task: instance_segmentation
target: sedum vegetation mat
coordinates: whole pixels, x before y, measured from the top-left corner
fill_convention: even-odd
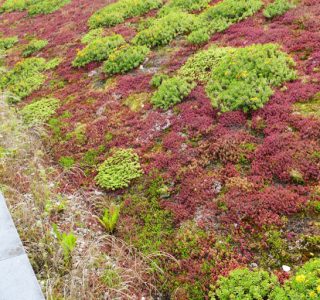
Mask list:
[[[135,299],[143,296],[147,299],[268,299],[279,300],[320,299],[320,67],[320,5],[317,0],[167,0],[130,0],[11,1],[1,1],[0,48],[2,60],[0,72],[0,89],[6,96],[6,100],[28,131],[40,133],[48,158],[46,167],[55,183],[55,196],[43,197],[38,214],[46,222],[38,245],[50,244],[49,236],[54,236],[56,248],[33,247],[30,256],[42,258],[33,260],[40,282],[54,278],[50,286],[43,284],[49,299]],[[82,255],[90,246],[85,234],[98,241],[94,257],[85,256],[82,272],[85,283],[76,298],[71,290],[81,284],[74,277]],[[13,180],[15,185],[34,192],[33,183],[19,175]],[[110,238],[120,240],[129,247],[114,253]],[[0,145],[0,158],[15,155]],[[87,217],[69,224],[70,215],[80,216],[83,212]],[[53,265],[57,251],[63,257]],[[81,195],[75,203],[70,203],[74,194]],[[53,205],[51,197],[61,199]],[[23,236],[28,245],[28,230]]]

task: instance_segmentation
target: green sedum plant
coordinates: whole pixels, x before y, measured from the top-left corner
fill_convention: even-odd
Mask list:
[[[273,93],[272,87],[280,86],[284,82],[296,79],[296,72],[293,70],[294,62],[288,55],[281,51],[278,45],[273,44],[257,45],[247,47],[234,49],[222,57],[216,67],[214,67],[210,75],[210,79],[207,85],[206,90],[211,100],[213,107],[218,108],[223,112],[240,109],[244,111],[253,110],[263,107]]]
[[[269,99],[273,92],[272,88],[280,86],[285,82],[296,79],[296,73],[294,69],[295,63],[287,54],[281,51],[278,45],[272,44],[268,44],[262,45],[258,44],[243,48],[235,48],[225,47],[221,48],[213,46],[206,50],[203,50],[190,57],[185,64],[177,72],[176,76],[193,85],[199,81],[206,86],[206,91],[214,107],[219,109],[223,112],[240,109],[246,112],[250,110],[255,110],[262,107]],[[163,94],[167,93],[168,81],[163,81],[154,96],[158,98],[159,93]],[[176,104],[184,99],[180,97]]]
[[[264,9],[263,13],[266,18],[271,19],[277,16],[283,15],[285,13],[292,8],[296,7],[295,6],[291,0],[275,0],[275,1],[271,3]]]
[[[214,45],[209,48],[205,50],[201,50],[192,56],[190,56],[186,62],[178,71],[178,75],[191,81],[199,81],[203,84],[206,84],[210,79],[210,75],[212,71],[223,57],[229,52],[234,52],[233,48],[229,47],[218,47]]]
[[[45,47],[48,43],[48,41],[46,40],[42,40],[35,39],[31,41],[30,42],[23,51],[22,54],[23,57],[27,57],[39,51]]]
[[[197,18],[195,15],[179,11],[174,11],[160,18],[154,19],[149,26],[145,29],[141,31],[133,38],[132,43],[138,45],[144,45],[150,48],[169,44],[173,39],[179,35],[189,33],[195,25]]]
[[[60,102],[58,99],[52,98],[43,98],[25,106],[20,112],[25,123],[30,126],[39,125],[46,123],[50,118],[51,116],[55,114],[56,111],[59,106]]]
[[[104,34],[104,29],[102,28],[96,28],[98,29],[93,29],[91,30],[86,34],[82,37],[81,42],[81,43],[85,44],[89,44],[95,40],[102,38],[103,38]]]
[[[16,44],[18,43],[18,37],[14,36],[12,37],[0,38],[0,50],[7,50],[11,48]]]
[[[109,208],[104,210],[104,214],[103,214],[102,218],[98,218],[98,219],[101,224],[106,230],[109,233],[113,233],[116,227],[120,214],[121,205],[115,205],[117,204],[112,203]]]
[[[126,45],[122,47],[110,54],[108,60],[104,63],[103,67],[103,71],[109,75],[118,74],[122,74],[127,72],[139,66],[146,58],[150,51],[148,47],[144,46],[134,46]]]
[[[75,67],[81,67],[93,61],[101,61],[106,60],[109,56],[116,48],[125,43],[124,38],[120,35],[117,34],[110,36],[99,39],[94,39],[92,42],[88,43],[86,47],[78,52],[77,55],[72,64]]]
[[[320,258],[316,258],[309,261],[299,268],[295,275],[290,278],[285,284],[283,288],[276,288],[272,294],[271,292],[270,299],[273,300],[311,300],[320,299]]]
[[[172,106],[176,104],[181,102],[185,97],[189,95],[195,84],[190,83],[183,78],[179,77],[173,77],[163,81],[158,90],[154,94],[151,100],[152,103],[155,107],[164,109],[165,110],[169,109]]]
[[[169,13],[173,10],[180,10],[188,12],[199,10],[206,8],[211,1],[212,0],[171,0],[166,3],[161,10],[160,9],[159,15],[163,15]]]
[[[95,13],[90,17],[89,22],[89,28],[94,29],[100,27],[110,27],[119,24],[123,22],[127,19],[133,17],[142,15],[153,9],[159,8],[163,4],[163,0],[120,0],[116,2],[108,5]]]
[[[199,29],[199,30],[191,32],[188,36],[187,39],[188,42],[195,45],[199,45],[204,44],[208,42],[210,38],[210,36],[207,30],[205,29]]]
[[[48,14],[53,12],[59,9],[70,2],[72,0],[6,0],[0,9],[0,11],[4,11],[8,12],[15,11],[20,11],[27,10],[29,14],[29,15]]]
[[[139,162],[139,158],[137,154],[131,149],[116,149],[112,155],[103,163],[102,163],[98,169],[98,174],[95,178],[98,185],[109,190],[114,190],[122,188],[128,187],[130,182],[134,179],[140,177],[143,173]]]
[[[205,42],[206,39],[209,40],[209,37],[214,33],[222,31],[226,29],[231,25],[251,16],[261,8],[263,4],[261,0],[224,0],[215,5],[209,7],[202,12],[199,16],[197,21],[197,25],[192,30],[191,36],[187,39],[191,42],[199,43],[200,37],[202,35],[201,43]]]
[[[4,74],[4,76],[0,77],[0,90],[6,91],[10,92],[16,96],[11,98],[8,100],[11,104],[16,103],[36,90],[45,82],[46,76],[43,72],[50,69],[54,68],[60,63],[60,59],[53,59],[47,62],[44,58],[27,58],[18,63],[10,70]]]
[[[251,271],[247,269],[236,269],[230,273],[228,277],[221,277],[217,282],[216,286],[211,288],[213,290],[210,294],[211,299],[227,300],[231,299],[236,300],[257,300],[268,299],[268,295],[279,285],[276,275],[269,275],[268,272],[259,270],[255,271]]]
[[[161,85],[163,81],[169,78],[170,77],[166,74],[155,74],[152,78],[150,82],[150,85],[153,87],[157,88]]]

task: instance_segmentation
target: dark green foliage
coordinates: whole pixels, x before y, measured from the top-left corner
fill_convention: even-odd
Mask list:
[[[163,2],[162,0],[120,0],[108,5],[95,13],[90,17],[89,21],[89,25],[92,29],[100,27],[105,27],[103,26],[110,27],[119,24],[125,21],[125,19],[133,17],[142,15],[153,9],[159,8]]]
[[[270,4],[264,9],[263,13],[265,17],[270,19],[275,17],[278,16],[282,15],[290,9],[295,7],[291,0],[276,0]]]
[[[158,90],[154,94],[151,100],[152,104],[156,107],[166,110],[176,104],[181,102],[186,96],[188,96],[194,86],[194,85],[190,83],[186,80],[182,78],[178,77],[173,77],[163,81]]]
[[[77,55],[72,64],[76,67],[80,67],[85,65],[93,61],[101,61],[106,60],[109,56],[116,48],[125,43],[125,41],[121,35],[114,35],[106,37],[99,39],[95,39],[91,42],[83,49],[77,53]]]
[[[103,68],[104,72],[110,75],[117,74],[122,74],[127,72],[139,66],[143,62],[150,51],[148,47],[144,46],[131,46],[127,45],[122,47],[110,54],[108,60],[104,64]]]
[[[27,10],[30,15],[44,14],[48,14],[53,12],[57,10],[63,6],[69,3],[71,0],[6,0],[2,6],[0,10],[1,11],[9,11],[7,12],[16,11],[20,11]]]
[[[218,281],[214,290],[211,294],[211,299],[227,300],[231,299],[238,300],[244,300],[267,299],[268,295],[273,291],[275,287],[279,285],[277,278],[273,275],[269,275],[269,273],[265,271],[251,271],[247,269],[238,269],[231,272],[228,277],[221,277]]]
[[[15,35],[14,37],[0,38],[0,50],[6,50],[12,48],[17,42],[18,44],[18,39]]]
[[[37,52],[45,47],[48,43],[48,41],[46,40],[41,40],[35,39],[31,41],[30,42],[23,51],[22,53],[23,57],[27,57],[31,55],[36,52]]]
[[[98,174],[95,179],[98,185],[109,190],[115,190],[121,188],[128,187],[129,183],[134,179],[140,177],[143,173],[139,162],[139,158],[137,154],[131,149],[116,149],[111,157],[108,158],[98,169]]]
[[[49,120],[59,106],[60,101],[58,99],[52,98],[43,98],[25,106],[20,112],[26,124],[30,126],[43,124]]]

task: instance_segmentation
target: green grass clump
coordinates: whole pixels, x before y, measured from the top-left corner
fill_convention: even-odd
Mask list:
[[[273,290],[277,286],[279,285],[276,275],[269,275],[268,272],[259,270],[255,271],[251,271],[247,269],[236,269],[230,273],[228,277],[221,277],[218,281],[214,290],[210,295],[212,300],[216,299],[225,300],[229,299],[240,300],[247,299],[245,300],[265,299],[269,299],[268,296]]]
[[[132,43],[138,45],[143,45],[147,46],[151,48],[158,46],[165,45],[169,44],[173,39],[179,35],[189,33],[195,25],[197,18],[195,15],[190,14],[183,12],[177,12],[173,12],[168,14],[163,17],[156,19],[149,25],[149,27],[141,31],[133,38]]]
[[[56,67],[59,62],[59,59],[54,59],[47,62],[42,58],[27,58],[18,63],[10,70],[3,76],[0,79],[0,90],[6,91],[11,93],[16,96],[11,98],[8,100],[11,104],[16,103],[36,90],[46,81],[46,75],[42,73],[49,69]]]
[[[295,64],[293,60],[286,54],[280,50],[278,45],[272,44],[258,45],[260,44],[242,48],[238,48],[228,52],[225,56],[223,56],[217,65],[212,71],[206,90],[214,107],[219,109],[223,112],[240,109],[244,111],[253,110],[263,107],[273,93],[272,87],[280,86],[284,82],[292,80],[296,78],[296,73],[292,68]]]
[[[98,174],[95,178],[98,185],[109,190],[115,190],[121,188],[128,187],[130,182],[134,179],[140,177],[143,173],[139,162],[139,158],[137,154],[131,149],[119,149],[114,151],[113,155],[106,160],[98,169]]]
[[[31,41],[30,42],[23,51],[22,54],[23,57],[27,57],[39,51],[45,47],[48,43],[48,41],[47,40],[35,39]]]
[[[159,8],[163,4],[163,0],[119,0],[118,2],[108,5],[95,13],[90,17],[89,22],[89,27],[92,29],[100,27],[110,27],[119,24],[123,22],[127,19],[133,17],[142,15],[153,9]]]
[[[0,39],[0,50],[7,50],[11,48],[16,44],[18,43],[18,37],[14,36],[13,37],[1,38]]]
[[[76,57],[72,63],[74,67],[81,67],[93,61],[101,61],[106,60],[109,56],[116,48],[125,43],[125,41],[121,35],[116,34],[111,36],[106,37],[99,39],[95,39],[86,46],[85,48],[78,52]]]
[[[133,46],[125,45],[117,50],[110,54],[108,60],[104,64],[103,68],[104,72],[110,75],[117,74],[122,74],[127,72],[139,66],[146,58],[150,51],[148,47],[144,46]]]
[[[151,100],[152,104],[156,107],[161,108],[165,110],[169,109],[172,106],[176,104],[181,102],[191,91],[194,86],[195,85],[188,82],[188,81],[182,78],[178,77],[174,77],[164,80],[159,88],[154,94]]]
[[[295,6],[290,0],[275,0],[274,2],[270,4],[264,9],[263,13],[266,18],[271,19],[277,16],[283,15],[285,13],[292,8],[296,7]]]
[[[31,126],[36,125],[40,125],[45,123],[49,120],[51,116],[55,114],[56,111],[59,106],[60,101],[58,99],[52,98],[43,98],[25,106],[20,112],[22,116],[25,123]]]
[[[48,14],[53,12],[59,9],[70,2],[72,0],[6,0],[0,9],[0,11],[4,12],[19,11],[27,10],[29,14],[29,15]]]
[[[209,37],[216,32],[222,31],[226,29],[231,25],[251,16],[261,8],[263,4],[261,0],[224,0],[215,5],[208,8],[201,13],[198,18],[198,25],[193,30],[190,37],[187,39],[191,42],[196,42],[200,40],[202,44],[205,40],[206,36],[209,41]],[[202,39],[199,39],[200,34],[204,36]],[[198,34],[194,33],[198,31]]]

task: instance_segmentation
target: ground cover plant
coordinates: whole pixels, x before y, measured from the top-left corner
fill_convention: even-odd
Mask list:
[[[286,0],[276,0],[270,4],[264,9],[263,13],[265,17],[270,19],[271,18],[282,15],[290,9],[294,7],[294,5],[292,1]]]
[[[98,39],[93,39],[87,43],[86,47],[79,51],[74,61],[73,62],[73,66],[78,67],[83,66],[93,61],[101,61],[106,60],[113,51],[118,47],[125,43],[125,41],[121,35],[113,35]]]
[[[320,52],[319,48],[320,4],[315,0],[287,1],[233,0],[103,1],[73,0],[53,11],[30,17],[25,2],[2,1],[1,23],[0,101],[0,189],[5,195],[36,274],[48,299],[170,299],[175,300],[200,299],[319,299],[320,133],[319,103],[320,83]],[[39,6],[53,1],[33,1]],[[48,41],[44,47],[32,41]],[[18,10],[8,7],[21,4]]]
[[[30,126],[42,124],[48,121],[52,115],[54,115],[56,111],[59,106],[60,101],[58,99],[52,98],[45,98],[36,101],[32,103],[25,106],[20,112],[25,122]]]
[[[142,15],[153,9],[159,8],[163,4],[162,0],[139,0],[135,1],[125,0],[121,0],[113,4],[108,5],[91,16],[89,20],[89,24],[91,28],[96,28],[104,26],[113,26],[120,23],[124,22],[128,18],[137,16]]]
[[[17,43],[18,43],[18,38],[16,37],[9,37],[5,38],[0,38],[0,49],[3,50],[7,50],[11,48]]]
[[[10,92],[16,96],[8,101],[13,103],[18,102],[25,97],[29,95],[36,90],[45,82],[46,76],[44,73],[46,71],[56,67],[57,64],[59,64],[59,60],[54,59],[48,62],[42,58],[28,58],[18,63],[10,70],[3,75],[0,80],[0,90]]]
[[[25,57],[31,56],[33,54],[39,51],[45,47],[48,43],[48,42],[49,41],[45,40],[34,39],[30,41],[30,42],[23,51],[22,54]]]
[[[294,61],[280,50],[278,45],[266,44],[268,45],[257,45],[241,48],[218,48],[215,46],[207,50],[201,52],[190,58],[177,74],[187,82],[194,83],[195,81],[201,79],[206,86],[206,91],[214,108],[218,108],[223,112],[240,109],[244,110],[245,112],[263,107],[273,93],[272,87],[276,87],[287,81],[294,80],[296,75],[293,69]],[[153,98],[153,103],[160,107],[167,109],[172,105],[182,101],[191,92],[191,88],[182,95],[177,101],[173,101],[173,96],[168,84],[176,79],[172,79],[163,81]],[[163,95],[163,90],[169,95]],[[182,87],[181,82],[177,85]]]
[[[17,0],[19,1],[13,0],[6,0],[2,5],[0,8],[0,11],[4,12],[19,11],[27,10],[30,15],[47,14],[51,13],[59,9],[70,2],[72,0]]]

